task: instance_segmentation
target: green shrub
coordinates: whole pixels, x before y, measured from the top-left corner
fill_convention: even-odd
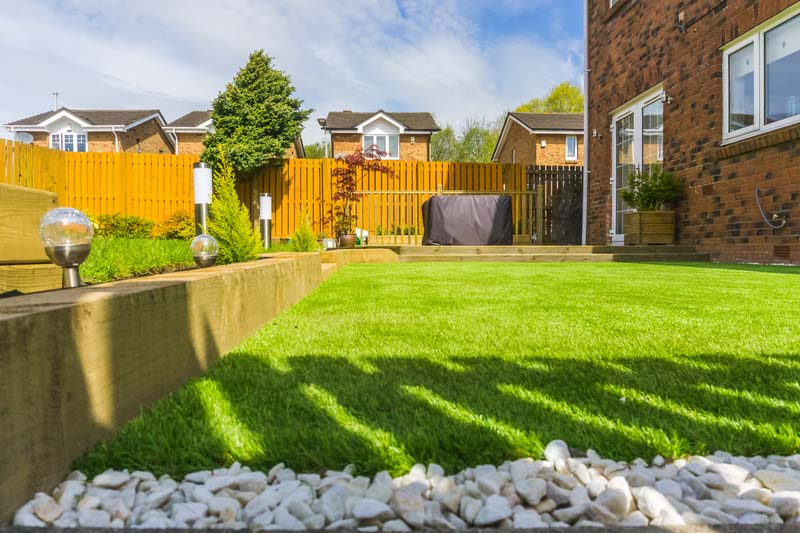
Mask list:
[[[169,216],[166,220],[157,225],[153,233],[154,237],[159,239],[176,240],[190,240],[194,238],[195,234],[195,224],[194,217],[186,211],[177,211]]]
[[[144,218],[132,215],[126,215],[119,213],[112,214],[101,214],[93,221],[95,225],[95,235],[99,237],[128,238],[151,238],[155,223]]]
[[[218,167],[213,174],[213,199],[210,208],[208,226],[208,233],[217,240],[220,248],[217,260],[217,264],[223,264],[253,260],[263,249],[260,239],[251,224],[248,210],[239,200],[235,187],[235,177],[233,168],[224,152],[221,152]]]
[[[648,169],[643,171],[637,170],[629,176],[628,188],[621,192],[622,199],[632,208],[643,211],[664,210],[670,209],[673,205],[680,198],[683,185],[682,181],[671,173],[665,171],[661,165],[653,165]]]
[[[318,251],[320,247],[310,222],[309,213],[301,212],[301,222],[292,236],[290,242],[290,250],[294,252],[313,252]]]

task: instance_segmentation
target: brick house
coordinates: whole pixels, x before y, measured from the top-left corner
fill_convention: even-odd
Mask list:
[[[173,136],[175,140],[175,154],[196,155],[201,154],[204,148],[203,141],[208,134],[214,131],[213,121],[210,110],[190,112],[171,122],[164,127],[164,131]],[[305,157],[304,145],[299,135],[283,155],[287,159]]]
[[[34,145],[67,151],[84,152],[173,153],[173,140],[161,129],[166,123],[159,110],[85,110],[63,108],[43,113],[3,125],[13,133],[19,132],[32,134]]]
[[[359,112],[345,111],[328,113],[327,118],[319,118],[318,122],[324,131],[330,134],[330,156],[335,157],[349,154],[358,149],[367,149],[374,145],[388,154],[384,159],[430,161],[431,135],[440,130],[431,114],[426,112],[416,112],[402,113],[379,110],[375,112]]]
[[[492,161],[499,163],[517,163],[533,165],[578,165],[583,163],[583,116],[579,113],[507,113],[502,129],[492,156]]]
[[[631,171],[659,163],[685,182],[685,194],[676,214],[676,241],[709,252],[714,260],[800,263],[800,9],[800,3],[788,0],[662,0],[657,7],[644,0],[588,0],[587,5],[587,94],[588,102],[587,243],[622,242],[622,215],[627,209],[619,196]]]

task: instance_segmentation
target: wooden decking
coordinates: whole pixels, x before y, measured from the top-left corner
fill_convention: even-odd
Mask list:
[[[709,260],[708,253],[698,252],[691,246],[418,246],[379,246],[392,250],[399,255],[399,262],[705,262]]]

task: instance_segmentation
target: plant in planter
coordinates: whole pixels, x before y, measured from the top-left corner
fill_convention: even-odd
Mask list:
[[[621,195],[626,204],[636,211],[623,214],[623,220],[625,235],[625,244],[670,244],[674,243],[675,221],[675,215],[672,209],[681,196],[683,183],[670,172],[665,171],[661,165],[651,165],[647,171],[638,170],[629,176],[629,185],[627,189],[622,191]]]
[[[391,169],[381,163],[381,157],[386,154],[373,147],[367,150],[358,149],[350,155],[337,157],[337,160],[345,162],[345,166],[338,166],[331,172],[334,179],[334,192],[332,196],[333,203],[325,220],[332,225],[334,233],[338,240],[340,248],[351,248],[355,246],[356,238],[354,231],[358,218],[354,210],[355,205],[361,200],[361,193],[357,192],[358,180],[364,172],[377,172],[388,175],[392,174]]]

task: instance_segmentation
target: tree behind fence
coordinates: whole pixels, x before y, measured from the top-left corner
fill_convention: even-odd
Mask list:
[[[524,239],[536,210],[529,193],[541,185],[544,195],[544,242],[574,243],[574,220],[580,221],[580,211],[576,213],[575,182],[580,180],[582,169],[578,167],[528,167],[524,165],[399,161],[385,161],[393,174],[366,173],[359,178],[359,189],[365,192],[360,207],[360,227],[369,230],[371,235],[416,237],[392,240],[396,242],[417,242],[423,231],[419,206],[432,194],[464,193],[512,194],[516,232]],[[118,153],[70,153],[0,140],[0,182],[56,192],[60,205],[74,207],[94,215],[117,212],[144,217],[159,222],[175,211],[193,211],[193,189],[192,168],[197,156]],[[254,221],[258,218],[258,195],[265,191],[273,196],[273,237],[288,238],[299,224],[303,211],[308,213],[316,232],[331,234],[323,222],[333,191],[332,169],[344,163],[329,159],[291,159],[274,162],[240,181],[237,188]],[[562,225],[561,219],[570,221],[571,230],[554,230],[554,224]]]

